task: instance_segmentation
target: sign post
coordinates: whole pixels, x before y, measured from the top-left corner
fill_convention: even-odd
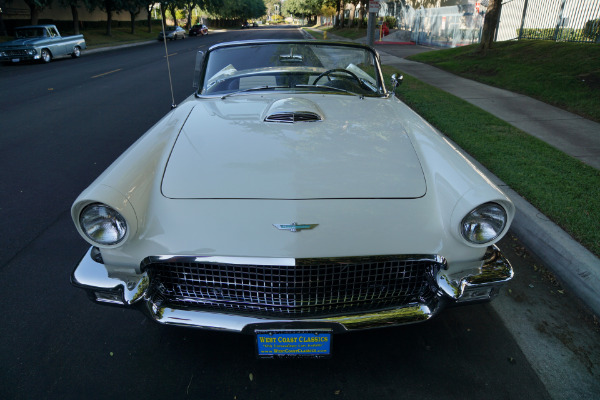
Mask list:
[[[370,47],[374,45],[374,38],[375,24],[376,16],[380,8],[380,4],[378,0],[369,0],[369,10],[367,30],[367,43]]]

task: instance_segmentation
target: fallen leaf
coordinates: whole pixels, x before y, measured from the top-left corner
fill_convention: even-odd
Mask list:
[[[254,377],[252,373],[250,373],[249,376],[250,381],[253,381],[254,379]]]

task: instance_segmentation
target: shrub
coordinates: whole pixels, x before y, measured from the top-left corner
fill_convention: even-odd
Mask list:
[[[385,16],[384,18],[384,22],[386,22],[388,27],[389,28],[391,29],[396,28],[397,21],[395,16]]]
[[[600,41],[600,17],[599,19],[591,20],[587,21],[583,30],[583,32],[584,36],[596,42]]]

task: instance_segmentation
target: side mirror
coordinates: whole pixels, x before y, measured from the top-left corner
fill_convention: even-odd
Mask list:
[[[205,54],[203,51],[198,51],[196,58],[194,75],[193,84],[193,88],[197,90],[199,89],[200,83],[200,76],[202,65],[204,60]]]
[[[395,91],[398,86],[402,84],[403,80],[403,76],[402,75],[398,76],[397,74],[393,74],[391,77],[392,92],[395,94]]]

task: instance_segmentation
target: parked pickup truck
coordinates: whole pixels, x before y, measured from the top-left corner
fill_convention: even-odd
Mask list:
[[[86,44],[83,35],[77,35],[62,37],[55,25],[36,25],[16,28],[15,32],[16,40],[0,43],[0,61],[5,63],[10,62],[20,62],[28,60],[39,60],[46,63],[50,62],[53,58],[70,55],[74,58],[80,57],[82,50],[86,48]]]

